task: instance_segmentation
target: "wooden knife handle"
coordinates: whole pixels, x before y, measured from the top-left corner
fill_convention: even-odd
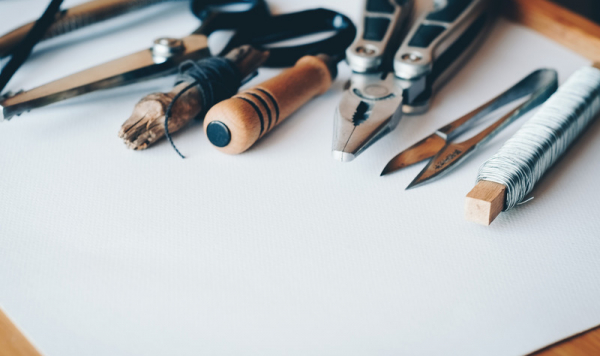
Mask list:
[[[207,113],[204,123],[204,128],[210,142],[222,152],[230,154],[238,154],[247,150],[264,135],[314,97],[325,93],[330,87],[332,83],[332,75],[328,65],[328,57],[323,55],[302,57],[293,67],[286,70],[277,76],[216,105]]]

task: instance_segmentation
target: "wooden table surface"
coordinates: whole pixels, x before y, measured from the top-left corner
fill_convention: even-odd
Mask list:
[[[600,355],[600,326],[587,332],[557,343],[532,354],[530,356],[579,356]],[[39,356],[41,355],[4,313],[0,308],[0,356]]]
[[[532,356],[577,356],[600,355],[600,327],[596,328],[576,336],[557,343],[532,354]]]
[[[595,23],[546,0],[513,0],[506,2],[510,7],[509,16],[593,60],[600,61],[600,27]],[[532,354],[534,356],[579,356],[600,355],[600,326],[591,330],[554,344]],[[11,321],[0,309],[0,356],[39,356],[40,354],[35,348]],[[593,9],[598,8],[597,0],[568,0],[580,9],[587,1]],[[600,18],[599,12],[589,18]]]

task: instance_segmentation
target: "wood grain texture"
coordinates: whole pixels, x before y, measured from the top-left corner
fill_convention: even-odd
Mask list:
[[[592,22],[578,15],[566,13],[563,9],[556,5],[543,0],[507,0],[506,3],[514,4],[514,8],[507,7],[507,12],[514,19],[540,32],[554,40],[592,60],[600,60],[600,27]],[[587,332],[557,343],[532,354],[536,356],[577,356],[600,355],[600,328],[596,328]],[[0,309],[0,356],[40,355],[38,351],[32,346]]]
[[[551,345],[543,349],[533,353],[529,356],[583,356],[600,355],[600,327],[597,327],[591,330]]]
[[[559,5],[591,20],[599,24],[600,24],[600,2],[596,0],[550,0],[550,1]]]
[[[0,308],[0,356],[39,356],[41,355],[35,348],[12,322],[4,312]]]
[[[547,37],[580,54],[593,61],[600,61],[600,26],[592,21],[584,17],[566,9],[552,2],[545,0],[504,0],[504,12],[507,17],[535,30]]]
[[[251,89],[245,91],[216,105],[207,113],[204,123],[204,129],[209,139],[220,151],[230,154],[238,154],[247,150],[257,141],[276,126],[313,98],[326,92],[332,84],[331,74],[326,59],[319,56],[305,56],[298,61],[295,66]],[[231,139],[223,146],[217,145],[209,130],[209,125],[217,123],[227,128]]]
[[[468,194],[465,200],[465,218],[469,221],[477,223],[482,225],[489,226],[502,211],[505,204],[506,188],[504,185],[498,183],[487,181],[480,181]]]
[[[74,30],[73,23],[77,24],[76,28],[82,28],[144,7],[164,1],[165,0],[148,0],[144,1],[128,0],[96,0],[87,2],[70,8],[66,11],[57,13],[55,22],[49,28],[43,39],[51,38]],[[25,37],[33,27],[36,22],[32,22],[15,29],[3,36],[3,40],[0,45],[0,57],[7,56]]]

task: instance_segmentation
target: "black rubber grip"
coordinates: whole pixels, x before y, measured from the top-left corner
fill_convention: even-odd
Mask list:
[[[427,48],[446,28],[442,26],[432,25],[421,25],[415,33],[409,42],[409,46],[413,47],[422,48]]]
[[[363,39],[373,41],[380,41],[384,38],[390,24],[390,20],[386,18],[366,17],[364,27],[365,28],[364,32]]]
[[[447,5],[439,10],[435,12],[430,13],[427,17],[428,20],[445,22],[450,23],[455,21],[474,0],[447,0]]]

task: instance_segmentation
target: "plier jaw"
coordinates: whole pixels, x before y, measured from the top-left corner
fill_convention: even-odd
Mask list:
[[[334,120],[334,132],[332,154],[335,159],[344,162],[350,162],[364,150],[381,137],[396,128],[402,115],[403,90],[401,84],[391,72],[382,81],[382,73],[370,74],[353,75],[350,81],[349,88],[345,91],[341,101],[337,108]]]
[[[407,18],[414,1],[410,0],[402,1],[383,0],[375,2],[367,0],[363,27],[353,45],[347,52],[348,62],[356,77],[366,72],[393,73],[380,81],[391,80],[391,75],[396,77],[393,87],[400,91],[394,91],[394,98],[389,100],[383,96],[375,98],[365,98],[364,93],[371,88],[391,88],[389,83],[377,83],[369,73],[368,85],[359,86],[355,85],[346,92],[338,108],[335,126],[333,156],[346,162],[350,160],[387,132],[391,131],[397,125],[402,113],[412,115],[422,114],[428,110],[433,93],[459,69],[464,66],[465,61],[476,48],[485,35],[492,22],[494,5],[498,0],[471,0],[435,1],[433,10],[423,14],[415,23],[398,48],[388,35],[392,33],[397,34]],[[377,13],[374,9],[384,8],[389,5],[387,14]],[[365,119],[358,123],[353,118],[355,113],[369,115],[358,115]],[[381,28],[381,34],[387,35],[375,36],[373,28]],[[390,103],[401,104],[401,108],[389,108]],[[393,12],[393,5],[403,4],[401,8],[397,6]],[[360,83],[359,79],[352,78],[354,83]],[[379,57],[384,59],[380,62],[375,62]],[[389,63],[386,58],[392,59]]]

